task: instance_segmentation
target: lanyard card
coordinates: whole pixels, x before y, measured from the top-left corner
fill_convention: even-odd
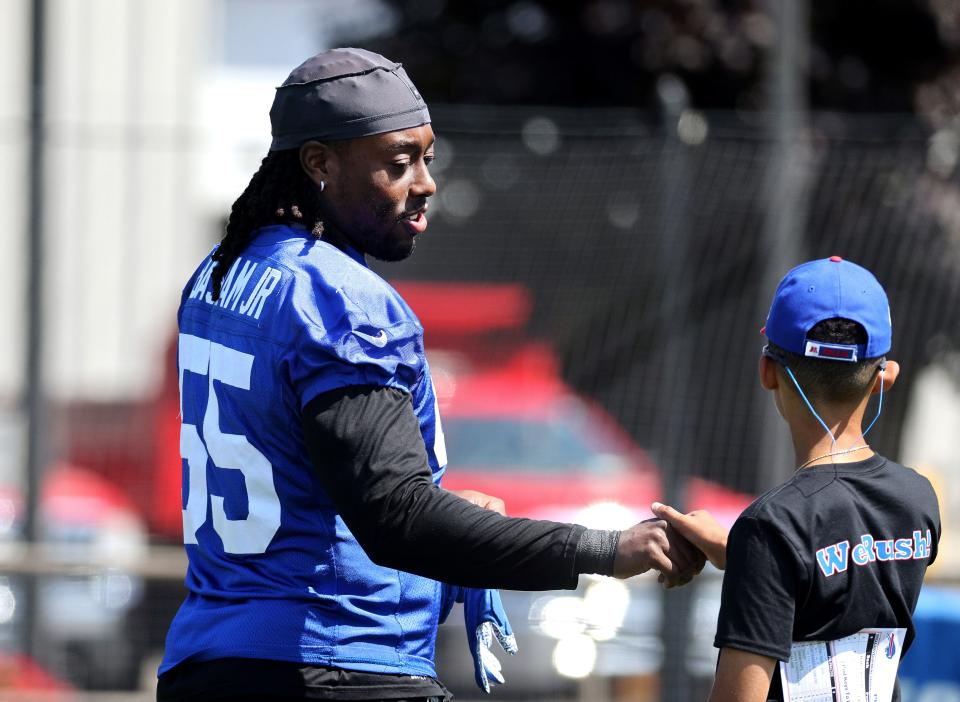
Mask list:
[[[844,638],[831,641],[797,642],[792,645],[790,659],[779,664],[783,693],[785,702],[891,702],[900,655],[905,635],[906,628],[878,628],[864,630]]]

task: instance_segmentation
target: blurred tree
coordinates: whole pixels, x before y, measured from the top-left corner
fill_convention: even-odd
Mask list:
[[[682,78],[690,92],[692,105],[703,109],[759,108],[764,104],[763,79],[767,51],[777,40],[777,29],[760,0],[606,0],[552,3],[529,0],[477,0],[469,3],[440,0],[383,0],[399,18],[394,33],[364,44],[404,63],[422,91],[436,102],[655,107],[654,84],[659,75],[670,72]],[[812,107],[851,111],[911,111],[917,86],[945,70],[958,56],[957,38],[945,20],[950,14],[948,4],[929,0],[811,0],[810,98]]]

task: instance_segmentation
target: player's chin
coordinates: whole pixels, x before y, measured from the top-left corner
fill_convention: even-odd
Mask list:
[[[416,236],[409,231],[407,227],[401,222],[385,237],[379,242],[375,250],[368,252],[376,259],[389,262],[401,261],[409,257],[413,252],[416,246]]]

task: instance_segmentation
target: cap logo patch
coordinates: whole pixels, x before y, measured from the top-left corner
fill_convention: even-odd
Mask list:
[[[857,345],[852,345],[830,344],[807,340],[804,356],[849,362],[857,362]]]

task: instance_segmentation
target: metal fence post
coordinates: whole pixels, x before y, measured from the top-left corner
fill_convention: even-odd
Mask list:
[[[805,189],[807,178],[802,134],[806,124],[807,100],[806,66],[808,43],[808,9],[806,0],[771,0],[770,10],[777,24],[778,36],[768,70],[768,96],[770,107],[768,126],[771,144],[766,211],[763,236],[759,248],[759,260],[762,267],[758,320],[766,319],[769,301],[781,277],[802,259],[805,224]],[[788,434],[768,394],[758,386],[760,424],[756,487],[763,491],[781,483],[792,473],[793,453]]]
[[[687,214],[690,186],[687,147],[678,137],[678,123],[689,102],[686,88],[677,77],[665,76],[657,85],[664,121],[664,151],[661,214],[657,235],[662,266],[667,278],[663,286],[661,329],[666,333],[663,370],[658,393],[663,421],[659,434],[662,438],[661,460],[664,502],[684,510],[686,482],[691,457],[686,449],[685,427],[690,417],[686,401],[688,393],[689,355],[684,349],[684,340],[692,331],[686,322],[689,291],[683,288],[684,279],[671,274],[682,269],[688,256],[690,225]],[[664,656],[661,668],[661,701],[666,702],[686,702],[689,697],[689,681],[686,669],[686,657],[689,638],[689,612],[693,595],[691,586],[663,591],[661,626]]]
[[[41,480],[47,461],[47,450],[44,437],[48,416],[43,381],[44,334],[43,329],[44,278],[44,208],[45,84],[45,0],[32,0],[31,34],[32,38],[31,60],[28,180],[28,197],[25,233],[27,237],[27,282],[26,297],[28,306],[25,355],[26,455],[24,538],[30,544],[38,539],[38,511]],[[37,588],[36,577],[30,576],[25,590],[23,608],[24,650],[32,656],[37,653]]]

